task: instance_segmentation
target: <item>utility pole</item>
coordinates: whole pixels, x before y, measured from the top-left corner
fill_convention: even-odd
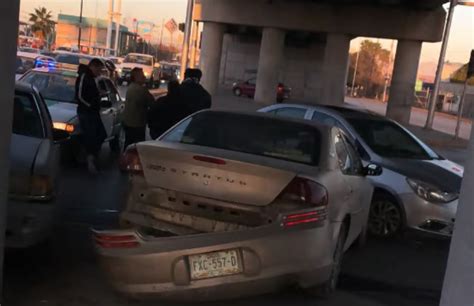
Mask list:
[[[463,92],[461,98],[458,110],[457,122],[455,132],[455,138],[459,138],[460,129],[462,124],[463,111],[468,85],[470,78],[474,76],[474,50],[472,50],[471,53],[469,62],[467,68],[466,78],[464,84]]]
[[[359,60],[360,52],[360,48],[359,51],[357,53],[355,66],[354,71],[352,83],[351,93],[351,97],[355,96],[354,95],[354,93],[356,78],[357,72]]]
[[[83,10],[83,0],[81,0],[80,5],[79,25],[78,34],[78,49],[80,53],[81,51],[81,44],[82,28]]]
[[[193,23],[192,38],[191,50],[190,61],[190,66],[191,68],[195,68],[196,66],[196,62],[198,46],[199,34],[199,22],[197,21]]]
[[[108,15],[109,15],[107,32],[106,41],[106,55],[110,55],[111,46],[112,32],[113,26],[114,6],[114,0],[109,0],[109,10]]]
[[[425,126],[426,129],[432,129],[436,108],[438,97],[441,78],[446,55],[448,40],[449,42],[449,38],[453,15],[457,0],[450,0],[450,4],[446,23],[443,37],[439,59],[437,67],[435,79],[434,86],[429,105],[427,120]]]
[[[121,0],[117,0],[117,8],[115,14],[116,29],[115,44],[115,56],[118,56],[120,47],[119,41],[120,37],[120,33],[121,13]]]
[[[184,40],[183,40],[181,64],[181,70],[180,75],[183,76],[185,71],[188,67],[189,62],[188,58],[189,54],[192,23],[193,18],[194,0],[188,0],[187,12],[185,24]]]

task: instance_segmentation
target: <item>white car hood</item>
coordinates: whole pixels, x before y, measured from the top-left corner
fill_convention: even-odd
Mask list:
[[[151,72],[153,69],[153,67],[151,66],[134,63],[124,63],[120,65],[121,70],[122,69],[125,68],[129,68],[131,69],[136,68],[140,68],[144,70],[145,71]]]

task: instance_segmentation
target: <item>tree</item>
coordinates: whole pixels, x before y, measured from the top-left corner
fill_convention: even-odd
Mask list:
[[[373,42],[369,40],[365,40],[361,42],[359,52],[360,52],[356,78],[354,85],[365,88],[358,93],[371,98],[380,96],[383,91],[386,76],[388,73],[390,61],[390,51],[382,48],[381,44],[377,42]],[[352,76],[354,75],[356,58],[357,58],[357,53],[352,53],[350,56],[350,65],[349,78],[352,83]]]
[[[468,67],[468,64],[466,64],[464,65],[453,73],[450,78],[450,81],[454,83],[464,83],[466,79]],[[474,85],[474,77],[471,77],[468,81],[468,85]]]
[[[47,40],[50,38],[54,31],[55,26],[55,22],[51,19],[52,17],[52,12],[47,10],[45,7],[36,8],[34,13],[30,13],[30,18],[29,20],[32,24],[31,28],[37,37],[43,40]]]

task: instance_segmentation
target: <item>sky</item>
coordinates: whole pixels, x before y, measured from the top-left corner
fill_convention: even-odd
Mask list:
[[[161,24],[163,19],[167,20],[173,18],[178,22],[182,22],[185,18],[187,0],[122,0],[122,9],[123,17],[129,20],[135,18],[146,21],[150,21],[157,25],[156,32]],[[456,6],[447,53],[447,61],[465,63],[469,60],[470,50],[474,49],[474,7]],[[52,11],[55,16],[59,13],[79,15],[80,0],[21,0],[21,17],[24,17],[36,7],[43,6]],[[108,0],[84,0],[84,16],[104,18],[107,14]],[[437,62],[440,48],[440,43],[424,43],[421,58],[421,62]],[[390,49],[391,44],[391,40],[379,40],[385,48]],[[361,38],[352,40],[351,48],[356,48],[360,44]]]

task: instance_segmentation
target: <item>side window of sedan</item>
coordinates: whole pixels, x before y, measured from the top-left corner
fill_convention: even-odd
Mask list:
[[[24,93],[20,93],[16,92],[14,100],[14,111],[13,118],[12,131],[14,134],[37,138],[44,138],[44,132],[42,123],[40,115],[37,108],[36,103],[32,95]]]
[[[335,140],[335,147],[339,165],[342,172],[347,175],[360,175],[362,167],[362,163],[360,157],[355,149],[344,134],[338,133]]]
[[[329,115],[319,112],[315,111],[312,118],[313,121],[324,124],[330,126],[339,126],[339,125],[336,119]]]
[[[286,107],[284,108],[280,108],[276,110],[271,112],[272,113],[278,116],[283,117],[293,118],[300,119],[304,119],[306,113],[306,109],[293,107]]]

